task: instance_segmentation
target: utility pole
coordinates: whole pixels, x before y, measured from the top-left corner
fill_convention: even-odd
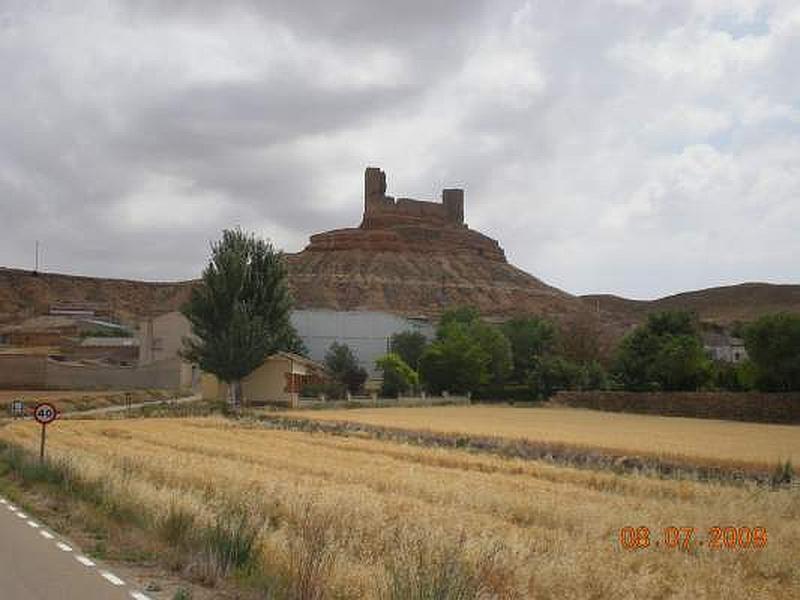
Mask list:
[[[35,267],[34,272],[38,272],[39,268],[39,242],[37,239],[35,242]]]

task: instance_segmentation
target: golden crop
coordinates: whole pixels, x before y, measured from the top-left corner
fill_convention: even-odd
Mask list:
[[[446,571],[474,573],[485,597],[586,598],[787,598],[800,589],[800,493],[796,491],[625,476],[451,450],[429,449],[387,442],[274,430],[212,418],[102,421],[60,421],[47,430],[50,457],[68,460],[82,479],[101,483],[107,503],[138,510],[151,522],[160,523],[179,510],[202,527],[237,506],[263,518],[258,538],[265,572],[282,572],[302,582],[302,594],[315,590],[342,597],[403,596],[409,588]],[[618,539],[620,527],[649,525],[655,533],[668,526],[695,526],[701,536],[712,525],[761,526],[767,528],[770,543],[761,550],[657,549],[621,550]],[[0,438],[35,449],[39,438],[36,424],[19,422],[0,429]]]
[[[444,406],[413,408],[375,408],[288,412],[290,416],[329,421],[348,421],[380,426],[453,433],[520,438],[536,441],[564,443],[625,453],[684,458],[709,461],[721,460],[727,463],[763,464],[771,468],[780,462],[790,460],[800,463],[800,427],[796,426],[605,412],[571,408],[516,408],[479,405],[475,406]]]

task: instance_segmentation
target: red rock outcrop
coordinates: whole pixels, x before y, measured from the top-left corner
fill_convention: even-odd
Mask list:
[[[305,251],[288,256],[291,285],[298,307],[383,310],[402,314],[435,316],[450,306],[473,305],[486,315],[545,314],[558,318],[590,312],[589,308],[577,298],[550,286],[509,264],[498,242],[468,227],[464,222],[464,193],[458,189],[444,189],[441,203],[386,196],[386,175],[377,168],[367,168],[365,175],[364,215],[360,226],[312,235]]]
[[[365,174],[364,217],[358,228],[339,229],[311,236],[306,252],[361,250],[372,252],[443,254],[473,254],[496,262],[505,262],[505,255],[498,242],[476,231],[469,229],[464,222],[464,195],[461,189],[443,189],[441,203],[423,201],[407,198],[396,199],[386,195],[386,175],[378,168],[367,168]]]

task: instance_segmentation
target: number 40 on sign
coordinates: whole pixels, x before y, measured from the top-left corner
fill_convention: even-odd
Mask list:
[[[46,426],[57,418],[58,412],[56,408],[50,403],[41,403],[36,405],[33,414],[36,421],[42,425],[41,432],[40,455],[40,461],[44,460],[46,432]]]

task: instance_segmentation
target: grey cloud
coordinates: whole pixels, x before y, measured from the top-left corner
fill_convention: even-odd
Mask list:
[[[566,7],[561,3],[491,2],[190,2],[86,2],[69,9],[56,5],[9,2],[0,5],[0,75],[6,87],[0,99],[0,215],[7,233],[0,241],[2,264],[30,265],[34,238],[44,240],[45,266],[56,270],[153,279],[188,278],[199,273],[210,241],[225,227],[242,224],[294,251],[315,231],[356,224],[360,208],[361,174],[367,163],[386,168],[392,193],[433,198],[444,185],[465,186],[469,224],[499,238],[516,264],[571,292],[606,291],[642,297],[749,279],[797,281],[800,173],[800,92],[794,66],[799,31],[791,2],[764,3],[753,11],[710,9],[698,2],[588,2]]]

